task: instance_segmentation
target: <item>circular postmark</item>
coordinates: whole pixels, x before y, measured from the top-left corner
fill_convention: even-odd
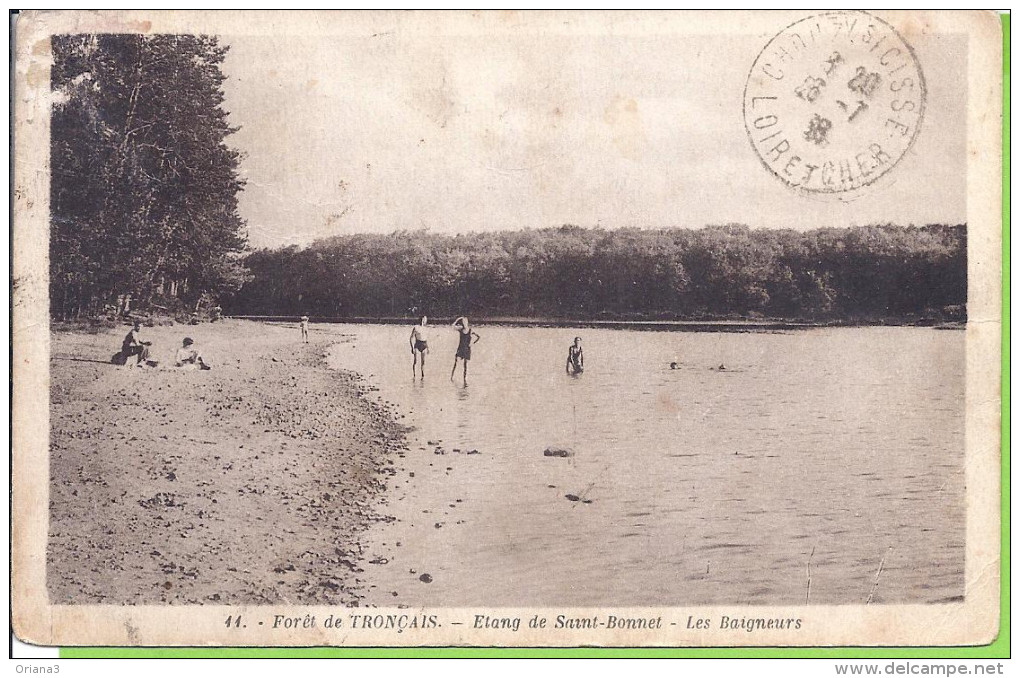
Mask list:
[[[752,146],[767,170],[789,185],[806,192],[835,194],[853,191],[871,184],[890,171],[913,145],[922,122],[926,97],[924,76],[912,49],[892,27],[880,19],[863,11],[842,11],[815,15],[791,24],[767,43],[750,70],[745,88],[743,106],[744,123]]]

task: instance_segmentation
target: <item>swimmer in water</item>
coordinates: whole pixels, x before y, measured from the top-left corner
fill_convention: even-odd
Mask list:
[[[450,378],[453,382],[458,360],[461,360],[463,364],[463,384],[467,387],[467,371],[468,363],[471,358],[471,348],[472,344],[477,342],[480,336],[470,328],[468,317],[458,317],[452,326],[458,330],[459,336],[459,342]],[[475,338],[472,342],[472,336]]]
[[[569,346],[566,365],[566,373],[577,375],[583,372],[584,364],[583,350],[581,346],[581,337],[575,337],[573,344]]]
[[[420,372],[422,380],[424,379],[425,356],[428,352],[427,333],[427,316],[422,315],[418,325],[414,326],[409,338],[410,347],[413,358],[412,371],[412,379],[416,378],[416,371],[419,355],[421,360]]]

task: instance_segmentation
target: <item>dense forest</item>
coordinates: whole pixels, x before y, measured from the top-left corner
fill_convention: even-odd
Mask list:
[[[241,258],[245,245],[244,224],[237,211],[237,193],[243,188],[237,173],[239,154],[224,142],[233,131],[222,108],[224,76],[220,68],[227,50],[214,37],[191,35],[82,34],[52,37],[51,188],[50,289],[51,315],[64,319],[108,311],[191,309],[237,289],[246,280]]]
[[[418,231],[382,235],[352,234],[318,241],[308,247],[253,251],[244,261],[252,277],[226,304],[226,312],[237,315],[308,315],[336,318],[418,315],[584,319],[699,319],[719,317],[765,317],[855,322],[963,319],[967,293],[966,229],[963,225],[912,227],[887,225],[807,231],[752,229],[738,224],[697,229],[607,230],[565,226],[558,228],[450,235]]]

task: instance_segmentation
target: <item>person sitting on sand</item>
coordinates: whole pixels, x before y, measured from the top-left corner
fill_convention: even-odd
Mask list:
[[[412,372],[413,380],[416,375],[415,371],[417,367],[419,354],[421,359],[421,366],[420,368],[421,378],[424,379],[425,358],[428,351],[427,325],[428,319],[426,315],[422,315],[418,325],[414,326],[411,332],[409,340],[411,351],[413,357]]]
[[[122,352],[126,365],[128,360],[133,356],[138,355],[136,367],[144,367],[149,359],[150,351],[151,341],[145,341],[140,337],[141,327],[141,321],[135,321],[132,328],[125,337],[122,343]]]
[[[198,349],[194,346],[194,342],[191,337],[184,338],[182,347],[177,350],[175,357],[175,366],[193,369],[197,367],[203,370],[208,370],[212,368],[205,363]]]
[[[306,314],[300,317],[300,327],[302,339],[304,343],[308,343],[308,332],[309,318]]]
[[[584,365],[583,350],[581,346],[581,337],[575,337],[573,344],[569,346],[566,366],[566,370],[569,375],[572,371],[575,375],[583,373]]]
[[[453,325],[459,331],[459,341],[452,370],[450,379],[453,380],[456,370],[458,360],[462,360],[463,366],[463,384],[467,387],[467,371],[468,363],[471,358],[471,346],[479,340],[481,337],[470,328],[469,321],[465,315],[457,318]],[[471,340],[472,336],[474,336],[474,341]]]

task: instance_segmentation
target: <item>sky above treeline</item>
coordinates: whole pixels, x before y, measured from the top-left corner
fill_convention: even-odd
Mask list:
[[[958,70],[966,43],[957,37],[915,38],[913,44],[927,81],[928,96],[923,125],[913,148],[886,177],[850,197],[812,196],[796,192],[766,171],[749,143],[742,116],[742,93],[751,64],[771,35],[690,35],[680,39],[665,32],[616,31],[615,36],[538,24],[485,36],[447,31],[439,37],[395,23],[389,31],[362,21],[344,35],[227,36],[225,103],[232,124],[241,127],[229,142],[245,155],[240,168],[247,184],[239,202],[254,247],[301,245],[332,235],[422,228],[444,233],[545,227],[572,224],[589,227],[691,227],[734,222],[756,227],[801,229],[881,223],[965,223],[966,76]],[[786,25],[778,19],[773,35]]]

